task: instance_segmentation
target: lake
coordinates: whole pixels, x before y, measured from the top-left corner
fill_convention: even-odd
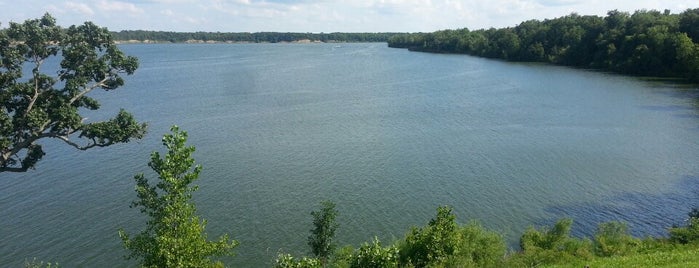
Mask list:
[[[600,221],[625,220],[635,236],[663,236],[672,224],[681,224],[692,207],[699,206],[699,100],[697,88],[596,72],[537,64],[510,63],[460,55],[428,54],[388,48],[385,43],[364,44],[174,44],[122,45],[123,51],[140,59],[140,67],[120,90],[93,94],[103,103],[99,111],[85,113],[89,121],[107,118],[122,107],[150,125],[147,137],[139,141],[81,152],[56,141],[43,141],[47,154],[34,170],[20,174],[0,173],[0,266],[20,267],[26,258],[57,262],[66,267],[132,266],[116,232],[120,227],[133,234],[145,228],[145,218],[129,204],[136,199],[133,176],[142,172],[155,179],[147,164],[150,152],[163,150],[160,140],[174,123],[189,133],[189,144],[197,147],[195,158],[203,168],[194,197],[200,216],[208,220],[207,231],[211,240],[226,232],[241,243],[228,265],[248,267],[270,267],[278,253],[310,254],[306,240],[312,225],[310,212],[318,208],[321,200],[333,200],[339,209],[337,243],[357,245],[376,236],[386,243],[402,238],[411,226],[425,226],[440,205],[451,205],[460,223],[478,219],[485,227],[502,233],[513,248],[526,227],[547,225],[565,216],[574,219],[574,235],[591,235]]]

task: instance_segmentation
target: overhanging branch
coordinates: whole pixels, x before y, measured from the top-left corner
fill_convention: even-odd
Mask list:
[[[70,99],[69,104],[72,104],[83,96],[95,89],[95,88],[105,86],[105,84],[103,84],[111,78],[111,76],[106,76],[105,78],[89,87],[85,88],[82,92],[78,93],[77,95]]]
[[[63,141],[67,144],[79,150],[86,150],[95,147],[106,147],[113,144],[114,143],[110,140],[109,142],[105,143],[99,143],[94,139],[92,139],[92,143],[88,143],[90,144],[84,146],[76,143],[72,141],[67,137],[69,136],[59,135],[55,135],[50,137],[56,138]]]
[[[28,171],[28,168],[26,167],[0,167],[0,172],[24,172]]]

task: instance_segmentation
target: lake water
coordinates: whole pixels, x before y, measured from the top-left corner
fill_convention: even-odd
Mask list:
[[[164,151],[159,141],[174,123],[190,133],[189,143],[197,148],[195,158],[204,168],[194,197],[200,215],[207,220],[210,240],[225,232],[240,242],[234,258],[226,260],[229,265],[249,267],[270,266],[278,253],[309,254],[306,239],[312,226],[310,213],[323,200],[334,200],[340,213],[337,243],[357,245],[376,236],[386,243],[402,237],[412,225],[425,225],[441,205],[452,205],[460,223],[477,218],[485,227],[501,232],[514,247],[526,226],[550,224],[561,217],[573,217],[575,235],[590,235],[600,221],[626,220],[635,236],[666,235],[666,228],[682,222],[690,208],[699,205],[699,118],[697,89],[595,72],[535,64],[509,63],[467,56],[416,53],[379,44],[124,45],[121,49],[140,59],[141,66],[118,91],[96,93],[103,109],[86,114],[90,120],[103,119],[123,108],[150,124],[148,136],[141,141],[81,152],[52,140],[44,142],[47,154],[35,170],[21,174],[0,173],[0,266],[18,267],[27,259],[55,261],[66,267],[130,266],[116,231],[121,227],[134,234],[145,226],[145,218],[128,204],[135,199],[133,175],[142,172],[155,179],[147,166],[151,150]]]

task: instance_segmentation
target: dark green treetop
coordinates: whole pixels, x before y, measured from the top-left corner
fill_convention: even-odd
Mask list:
[[[146,124],[138,123],[130,113],[122,110],[113,118],[105,121],[86,123],[81,110],[97,110],[101,104],[87,95],[95,89],[113,90],[125,84],[122,75],[132,75],[138,66],[137,58],[125,55],[116,45],[109,31],[90,22],[77,26],[73,25],[66,29],[57,25],[55,19],[48,13],[39,19],[26,20],[22,23],[10,23],[8,28],[0,31],[0,172],[23,172],[33,168],[45,153],[38,141],[45,138],[56,138],[82,151],[95,147],[103,147],[144,137]],[[42,67],[54,58],[60,58],[56,73],[45,73]]]

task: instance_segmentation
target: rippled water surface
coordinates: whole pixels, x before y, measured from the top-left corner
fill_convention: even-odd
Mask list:
[[[204,167],[195,196],[200,215],[208,220],[207,232],[212,239],[225,232],[241,242],[229,264],[237,266],[270,266],[277,253],[307,254],[306,238],[311,227],[311,213],[321,200],[333,200],[340,212],[337,243],[358,245],[376,235],[385,242],[400,238],[410,226],[427,224],[438,205],[452,205],[460,222],[478,218],[486,227],[502,232],[513,246],[526,226],[549,224],[562,216],[574,218],[576,235],[589,235],[600,221],[625,220],[636,235],[665,235],[667,227],[681,222],[691,207],[699,205],[699,121],[696,87],[685,87],[587,71],[532,64],[508,63],[466,56],[417,53],[387,48],[385,44],[312,44],[178,45],[124,45],[121,49],[140,59],[141,66],[120,90],[95,94],[103,102],[101,111],[86,114],[90,120],[104,119],[123,107],[151,125],[145,140],[80,153],[53,140],[43,143],[48,153],[35,170],[21,174],[0,174],[0,266],[21,266],[25,259],[55,261],[66,267],[129,266],[116,231],[121,227],[132,233],[142,229],[146,219],[128,205],[135,199],[133,175],[142,172],[153,178],[147,166],[150,151],[161,150],[160,139],[174,123],[190,133],[189,143],[197,147],[196,160]]]

